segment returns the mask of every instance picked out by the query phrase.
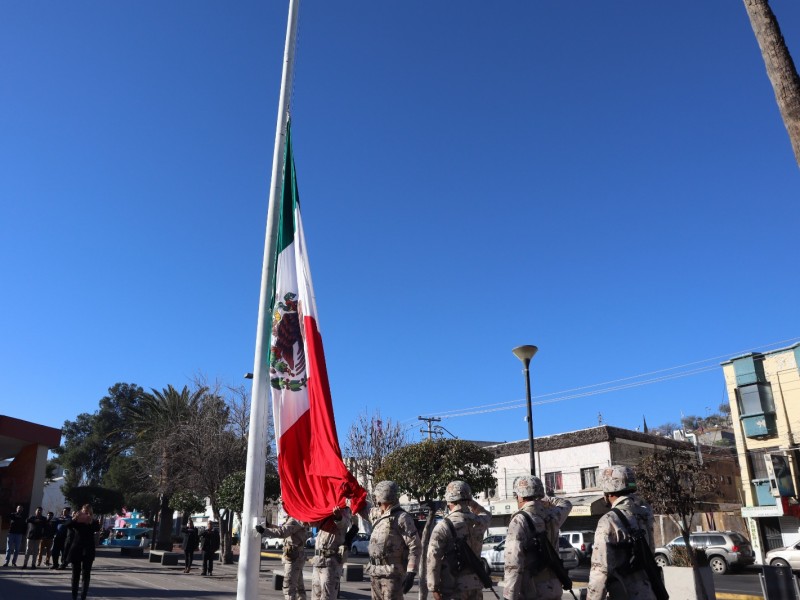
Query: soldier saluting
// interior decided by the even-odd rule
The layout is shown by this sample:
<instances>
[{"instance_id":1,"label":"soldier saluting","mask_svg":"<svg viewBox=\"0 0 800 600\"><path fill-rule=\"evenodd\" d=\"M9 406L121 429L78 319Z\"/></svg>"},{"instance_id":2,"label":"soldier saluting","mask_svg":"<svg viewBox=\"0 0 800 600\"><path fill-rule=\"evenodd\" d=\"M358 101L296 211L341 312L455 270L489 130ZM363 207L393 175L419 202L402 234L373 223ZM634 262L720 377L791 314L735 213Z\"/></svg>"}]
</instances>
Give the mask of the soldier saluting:
<instances>
[{"instance_id":1,"label":"soldier saluting","mask_svg":"<svg viewBox=\"0 0 800 600\"><path fill-rule=\"evenodd\" d=\"M394 481L382 481L375 485L374 495L378 506L370 508L366 516L373 528L369 543L369 563L365 571L371 578L371 590L373 600L399 600L410 590L413 585L421 553L420 539L413 518L399 506L399 489Z\"/></svg>"},{"instance_id":2,"label":"soldier saluting","mask_svg":"<svg viewBox=\"0 0 800 600\"><path fill-rule=\"evenodd\" d=\"M537 544L537 534L545 533L548 542L554 548L558 547L559 529L569 515L572 505L568 500L547 495L540 478L533 476L522 476L514 483L514 492L517 497L519 511L513 515L510 521L505 546L504 590L503 595L506 600L534 599L539 600L559 600L562 596L562 587L560 581L545 558L545 550Z\"/></svg>"},{"instance_id":3,"label":"soldier saluting","mask_svg":"<svg viewBox=\"0 0 800 600\"><path fill-rule=\"evenodd\" d=\"M450 512L433 530L427 553L427 585L436 600L481 600L483 584L477 574L468 568L458 564L456 553L456 538L465 540L475 554L479 555L483 539L491 519L491 514L482 506L473 500L469 485L462 481L451 481L446 488L444 497Z\"/></svg>"},{"instance_id":4,"label":"soldier saluting","mask_svg":"<svg viewBox=\"0 0 800 600\"><path fill-rule=\"evenodd\" d=\"M629 466L613 465L600 471L600 485L611 511L601 517L596 530L589 577L587 600L603 600L607 596L609 600L627 599L644 600L657 600L655 592L645 569L631 570L627 568L631 560L629 540L633 532L645 534L651 552L654 548L652 508L635 494L637 488L634 472Z\"/></svg>"}]
</instances>

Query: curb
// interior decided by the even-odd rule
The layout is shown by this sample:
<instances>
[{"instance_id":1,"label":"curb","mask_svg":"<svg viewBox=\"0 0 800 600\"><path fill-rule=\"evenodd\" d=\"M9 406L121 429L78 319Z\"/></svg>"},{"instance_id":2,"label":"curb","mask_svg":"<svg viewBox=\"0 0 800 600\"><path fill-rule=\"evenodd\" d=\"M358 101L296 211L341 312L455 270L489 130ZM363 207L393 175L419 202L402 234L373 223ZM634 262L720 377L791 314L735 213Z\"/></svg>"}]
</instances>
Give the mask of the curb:
<instances>
[{"instance_id":1,"label":"curb","mask_svg":"<svg viewBox=\"0 0 800 600\"><path fill-rule=\"evenodd\" d=\"M744 594L728 592L717 592L716 595L717 600L764 600L764 596L760 595Z\"/></svg>"}]
</instances>

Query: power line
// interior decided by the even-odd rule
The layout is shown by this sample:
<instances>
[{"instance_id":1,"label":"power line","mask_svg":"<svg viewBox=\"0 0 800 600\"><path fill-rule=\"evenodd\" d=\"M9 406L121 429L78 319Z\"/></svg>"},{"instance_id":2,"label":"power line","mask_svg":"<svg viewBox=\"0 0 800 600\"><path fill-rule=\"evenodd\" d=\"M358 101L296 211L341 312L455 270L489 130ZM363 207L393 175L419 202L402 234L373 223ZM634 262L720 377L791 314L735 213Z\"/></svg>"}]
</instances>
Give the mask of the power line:
<instances>
[{"instance_id":1,"label":"power line","mask_svg":"<svg viewBox=\"0 0 800 600\"><path fill-rule=\"evenodd\" d=\"M667 368L660 369L640 374L598 383L535 396L533 404L540 405L613 392L666 381L698 374L718 369L718 363L686 371L619 385L611 385L689 367L751 352L774 346L787 344L798 341L800 337L795 337L784 340L774 342L736 352L732 352ZM445 419L517 409L525 406L525 400L511 400L446 411L438 411L438 415ZM591 389L601 386L611 386L595 390ZM571 392L579 392L583 390L591 390L577 394Z\"/></svg>"}]
</instances>

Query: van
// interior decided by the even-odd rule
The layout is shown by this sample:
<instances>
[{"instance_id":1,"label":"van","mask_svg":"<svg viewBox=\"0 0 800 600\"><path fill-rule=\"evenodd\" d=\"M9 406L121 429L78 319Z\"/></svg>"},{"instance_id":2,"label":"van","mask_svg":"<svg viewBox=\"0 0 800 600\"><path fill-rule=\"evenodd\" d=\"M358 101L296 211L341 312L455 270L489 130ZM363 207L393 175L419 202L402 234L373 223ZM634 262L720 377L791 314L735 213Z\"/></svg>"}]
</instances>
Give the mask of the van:
<instances>
[{"instance_id":1,"label":"van","mask_svg":"<svg viewBox=\"0 0 800 600\"><path fill-rule=\"evenodd\" d=\"M568 539L567 540L577 552L581 561L588 561L591 556L594 540L594 531L586 530L581 530L577 531L563 531L559 534Z\"/></svg>"}]
</instances>

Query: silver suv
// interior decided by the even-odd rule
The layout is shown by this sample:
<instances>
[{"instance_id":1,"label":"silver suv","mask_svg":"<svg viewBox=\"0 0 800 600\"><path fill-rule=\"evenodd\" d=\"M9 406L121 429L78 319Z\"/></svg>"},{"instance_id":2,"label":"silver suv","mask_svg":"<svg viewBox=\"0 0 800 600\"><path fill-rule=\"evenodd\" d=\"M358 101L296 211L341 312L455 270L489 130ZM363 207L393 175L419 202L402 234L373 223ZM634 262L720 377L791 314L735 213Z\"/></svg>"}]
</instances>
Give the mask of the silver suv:
<instances>
[{"instance_id":1,"label":"silver suv","mask_svg":"<svg viewBox=\"0 0 800 600\"><path fill-rule=\"evenodd\" d=\"M690 533L690 543L693 548L700 549L704 551L713 572L719 574L724 574L732 569L736 569L753 564L755 559L750 542L740 533L729 531L707 531L707 532ZM655 560L659 566L669 566L672 562L672 548L676 546L684 546L683 536L679 536L665 546L656 548L655 553Z\"/></svg>"}]
</instances>

